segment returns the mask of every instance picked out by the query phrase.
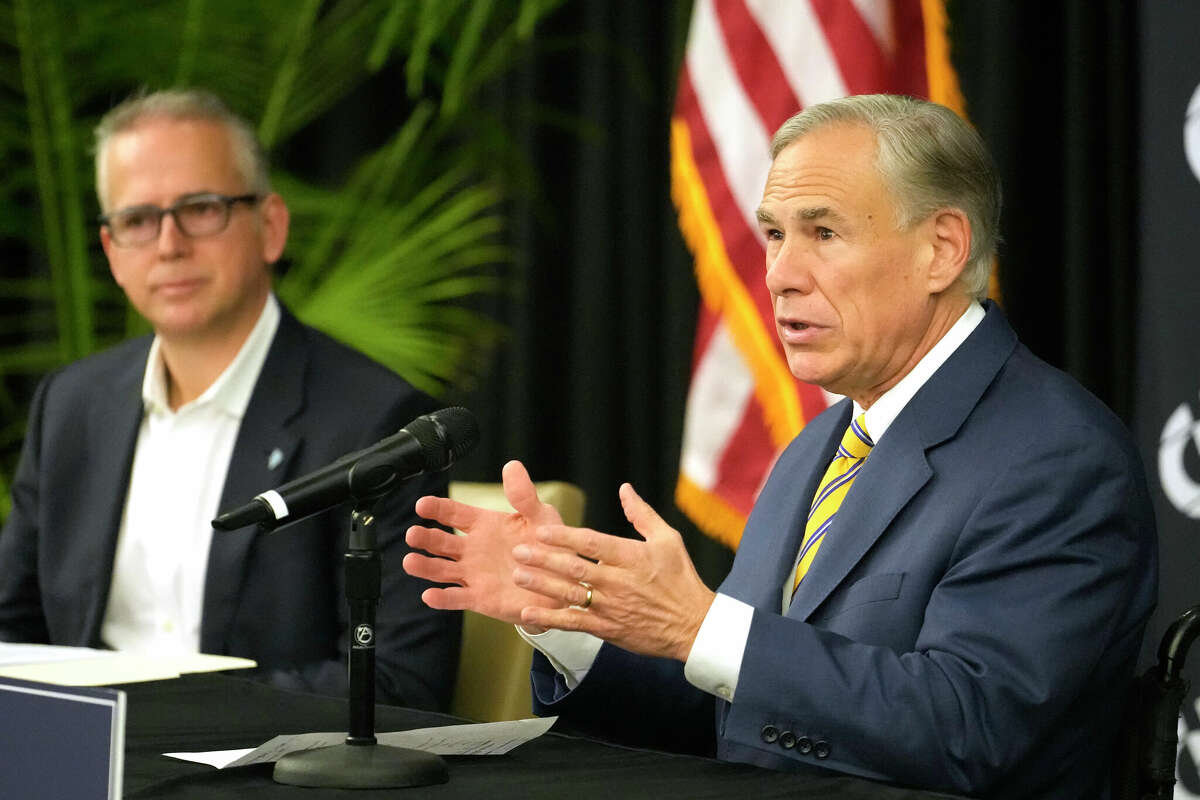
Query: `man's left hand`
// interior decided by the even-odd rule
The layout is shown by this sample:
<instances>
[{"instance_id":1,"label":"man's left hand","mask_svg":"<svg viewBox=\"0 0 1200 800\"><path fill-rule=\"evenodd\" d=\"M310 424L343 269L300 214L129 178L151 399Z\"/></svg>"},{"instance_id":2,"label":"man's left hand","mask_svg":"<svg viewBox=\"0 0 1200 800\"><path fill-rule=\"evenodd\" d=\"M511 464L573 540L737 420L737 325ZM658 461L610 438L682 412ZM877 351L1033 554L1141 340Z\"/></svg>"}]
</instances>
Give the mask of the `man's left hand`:
<instances>
[{"instance_id":1,"label":"man's left hand","mask_svg":"<svg viewBox=\"0 0 1200 800\"><path fill-rule=\"evenodd\" d=\"M699 578L680 537L628 484L622 484L619 493L625 515L644 540L625 539L588 529L556 525L540 526L535 533L538 544L520 544L512 550L515 561L535 569L515 568L512 578L519 586L569 604L568 608L525 607L520 617L524 625L588 632L625 649L642 654L685 661L715 595Z\"/></svg>"}]
</instances>

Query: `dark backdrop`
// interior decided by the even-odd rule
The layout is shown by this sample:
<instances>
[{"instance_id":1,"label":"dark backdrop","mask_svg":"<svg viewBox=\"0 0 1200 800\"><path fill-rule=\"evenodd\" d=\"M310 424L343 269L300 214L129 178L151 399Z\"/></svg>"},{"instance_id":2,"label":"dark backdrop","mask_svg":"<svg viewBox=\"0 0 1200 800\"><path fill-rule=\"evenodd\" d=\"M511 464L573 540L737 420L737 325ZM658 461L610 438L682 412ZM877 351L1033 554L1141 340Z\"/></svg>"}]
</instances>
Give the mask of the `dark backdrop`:
<instances>
[{"instance_id":1,"label":"dark backdrop","mask_svg":"<svg viewBox=\"0 0 1200 800\"><path fill-rule=\"evenodd\" d=\"M968 2L951 2L952 57L962 82L969 115L990 145L1001 171L1005 189L1002 248L999 274L1005 308L1025 344L1043 358L1073 374L1128 421L1132 413L1134 321L1136 280L1135 243L1136 64L1135 5L1121 0L1060 0L1056 2Z\"/></svg>"},{"instance_id":2,"label":"dark backdrop","mask_svg":"<svg viewBox=\"0 0 1200 800\"><path fill-rule=\"evenodd\" d=\"M1197 266L1200 261L1200 240L1193 234L1200 211L1200 50L1191 45L1200 26L1200 4L1140 4L1140 101L1138 222L1140 282L1136 400L1134 422L1148 465L1156 504L1161 558L1160 603L1147 643L1157 643L1170 620L1200 601L1200 425L1196 402L1200 379L1200 326L1197 322L1200 294ZM1194 742L1200 727L1200 664L1193 655L1183 673L1193 686L1183 706L1183 737ZM1199 754L1193 744L1178 761L1179 799L1200 797ZM1185 113L1191 132L1184 140Z\"/></svg>"},{"instance_id":3,"label":"dark backdrop","mask_svg":"<svg viewBox=\"0 0 1200 800\"><path fill-rule=\"evenodd\" d=\"M732 556L726 548L698 534L674 507L673 498L698 299L689 255L680 237L669 195L668 131L676 78L690 14L690 3L588 2L570 2L539 31L539 48L499 96L542 181L539 192L511 203L520 278L518 293L497 303L494 311L510 326L511 336L485 382L462 400L480 416L484 441L457 475L483 480L498 480L500 466L511 457L525 461L535 479L556 478L578 483L588 494L587 524L618 533L628 530L617 501L617 486L628 480L673 524L684 529L703 576L715 585L727 569ZM566 124L550 126L541 110L552 108Z\"/></svg>"}]
</instances>

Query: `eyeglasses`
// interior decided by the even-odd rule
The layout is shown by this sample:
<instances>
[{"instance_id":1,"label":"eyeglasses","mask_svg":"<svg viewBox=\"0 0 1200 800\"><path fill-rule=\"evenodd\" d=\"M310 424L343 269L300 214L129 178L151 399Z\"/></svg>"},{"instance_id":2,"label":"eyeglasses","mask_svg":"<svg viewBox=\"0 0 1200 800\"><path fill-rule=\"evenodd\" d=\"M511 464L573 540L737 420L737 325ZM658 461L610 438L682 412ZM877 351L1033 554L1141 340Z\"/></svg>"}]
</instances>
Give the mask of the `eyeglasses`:
<instances>
[{"instance_id":1,"label":"eyeglasses","mask_svg":"<svg viewBox=\"0 0 1200 800\"><path fill-rule=\"evenodd\" d=\"M163 217L170 214L181 233L193 238L215 235L225 230L228 226L233 206L238 203L255 204L262 198L257 194L230 196L213 193L189 195L166 208L150 204L133 206L100 216L98 222L108 228L112 242L119 246L136 246L156 240L159 236Z\"/></svg>"}]
</instances>

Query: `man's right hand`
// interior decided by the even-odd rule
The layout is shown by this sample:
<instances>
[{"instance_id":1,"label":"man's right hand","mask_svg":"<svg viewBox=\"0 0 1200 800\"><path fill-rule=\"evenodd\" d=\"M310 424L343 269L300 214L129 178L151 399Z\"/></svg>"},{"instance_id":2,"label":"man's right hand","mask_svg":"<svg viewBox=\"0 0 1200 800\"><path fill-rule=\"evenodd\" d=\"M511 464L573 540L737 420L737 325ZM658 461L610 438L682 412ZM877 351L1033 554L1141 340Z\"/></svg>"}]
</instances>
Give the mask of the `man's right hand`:
<instances>
[{"instance_id":1,"label":"man's right hand","mask_svg":"<svg viewBox=\"0 0 1200 800\"><path fill-rule=\"evenodd\" d=\"M431 554L410 553L403 559L403 568L409 575L450 586L424 590L422 600L432 608L447 610L471 610L512 624L520 624L522 609L534 606L550 608L563 607L562 602L517 586L513 580L514 569L519 566L511 554L516 544L535 544L534 530L543 525L562 525L562 520L556 509L540 501L526 469L519 461L510 461L503 467L502 476L505 495L516 512L508 513L477 508L446 498L424 496L417 501L415 508L418 515L467 534L459 536L436 528L413 526L407 530L406 541L413 548ZM541 630L525 626L532 634Z\"/></svg>"}]
</instances>

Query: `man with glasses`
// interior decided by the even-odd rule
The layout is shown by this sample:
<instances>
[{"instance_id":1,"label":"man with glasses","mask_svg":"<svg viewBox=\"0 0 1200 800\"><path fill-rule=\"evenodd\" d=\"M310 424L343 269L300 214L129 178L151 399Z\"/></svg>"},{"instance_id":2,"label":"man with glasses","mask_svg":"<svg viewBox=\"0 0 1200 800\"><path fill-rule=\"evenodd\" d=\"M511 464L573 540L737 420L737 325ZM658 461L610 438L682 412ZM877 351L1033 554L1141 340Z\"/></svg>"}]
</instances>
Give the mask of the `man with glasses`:
<instances>
[{"instance_id":1,"label":"man with glasses","mask_svg":"<svg viewBox=\"0 0 1200 800\"><path fill-rule=\"evenodd\" d=\"M100 237L113 277L155 332L58 370L43 381L33 401L24 448L13 487L13 509L0 535L0 639L164 653L208 652L253 658L260 677L278 685L333 694L346 693L347 616L342 566L349 526L348 509L340 507L270 534L249 529L216 534L209 524L217 512L387 436L434 406L432 401L388 370L297 321L271 292L271 266L285 250L290 212L271 187L265 158L251 128L213 96L202 92L168 91L132 98L106 114L96 130L96 188L101 207ZM377 621L377 692L383 702L439 709L448 705L458 653L461 617L436 614L419 602L420 585L399 569L415 497L447 489L444 474L413 481L374 507L385 570Z\"/></svg>"}]
</instances>

